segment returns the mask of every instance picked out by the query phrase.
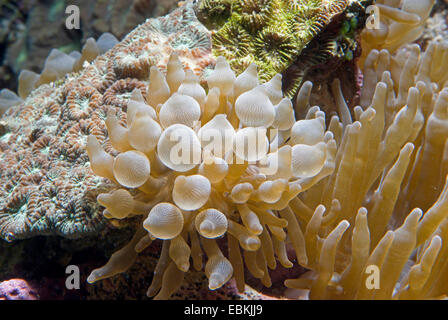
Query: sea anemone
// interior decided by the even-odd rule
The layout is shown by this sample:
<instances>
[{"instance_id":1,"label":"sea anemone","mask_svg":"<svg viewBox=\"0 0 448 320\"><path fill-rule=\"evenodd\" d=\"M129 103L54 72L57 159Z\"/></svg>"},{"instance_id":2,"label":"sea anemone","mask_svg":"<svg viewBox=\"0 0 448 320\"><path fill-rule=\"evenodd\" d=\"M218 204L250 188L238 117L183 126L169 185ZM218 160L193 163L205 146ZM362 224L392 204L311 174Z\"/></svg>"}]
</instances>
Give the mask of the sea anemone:
<instances>
[{"instance_id":1,"label":"sea anemone","mask_svg":"<svg viewBox=\"0 0 448 320\"><path fill-rule=\"evenodd\" d=\"M205 26L209 29L215 29L221 27L226 21L230 16L231 12L231 8L233 0L204 0L199 2L198 6L196 7L195 12L198 17Z\"/></svg>"},{"instance_id":2,"label":"sea anemone","mask_svg":"<svg viewBox=\"0 0 448 320\"><path fill-rule=\"evenodd\" d=\"M251 65L237 78L224 57L218 57L215 69L207 79L209 91L204 100L200 92L205 92L196 79L196 85L187 90L190 81L187 75L176 92L169 92L171 75L180 71L171 68L165 79L156 68L151 68L151 74L158 73L157 77L151 77L146 100L136 90L133 95L138 101L129 101L127 113L127 125L107 126L112 145L120 153L115 157L105 152L95 136L91 135L88 140L87 149L92 170L99 175L114 181L119 185L116 190L98 196L99 203L107 208L104 213L107 218L120 219L143 214L143 224L130 244L116 253L105 266L92 272L88 282L94 282L122 271L131 265L130 256L136 257L135 245L141 250L155 238L163 240L163 248L154 279L148 294L152 296L160 289L156 298L167 298L181 284L178 280L190 267L190 256L196 269L202 269L202 249L207 257L205 267L210 289L218 289L234 276L240 289L244 289L244 266L241 262L244 256L245 264L255 277L260 278L267 287L271 282L267 268L275 268L277 256L281 264L287 267L293 266L286 256L286 228L295 248L298 260L303 266L308 264L299 224L289 206L290 201L297 202L296 196L331 174L335 166L336 143L331 132L325 130L324 113L313 110L306 119L296 122L291 101L282 96L280 74L267 83L259 85L255 65ZM106 123L116 121L113 114L109 114ZM154 89L164 87L169 96ZM159 101L158 105L150 106L147 101ZM223 247L228 247L229 255L223 253Z\"/></svg>"},{"instance_id":3,"label":"sea anemone","mask_svg":"<svg viewBox=\"0 0 448 320\"><path fill-rule=\"evenodd\" d=\"M300 211L296 211L303 228L310 271L298 279L285 281L286 287L304 290L308 298L333 299L398 299L437 298L446 294L446 287L443 283L446 276L446 213L448 184L445 180L446 143L448 136L446 111L448 103L448 91L444 87L445 77L440 77L439 71L440 65L431 64L435 56L446 51L443 44L433 42L423 54L417 45L402 48L397 54L392 56L388 51L371 51L367 58L364 73L377 78L377 82L369 82L363 92L375 92L367 108L356 107L354 111L356 121L352 122L348 113L343 111L346 107L337 80L333 87L343 124L332 118L329 129L340 127L333 132L339 145L335 172L317 188L313 188L300 195L301 204ZM402 57L406 60L400 67L392 68ZM380 64L380 55L388 64Z\"/></svg>"},{"instance_id":4,"label":"sea anemone","mask_svg":"<svg viewBox=\"0 0 448 320\"><path fill-rule=\"evenodd\" d=\"M392 52L404 45L412 42L418 39L422 34L424 30L424 26L430 14L436 0L405 0L401 1L389 0L379 0L376 1L372 17L368 22L363 34L362 45L364 52L369 52L373 49L386 49Z\"/></svg>"},{"instance_id":5,"label":"sea anemone","mask_svg":"<svg viewBox=\"0 0 448 320\"><path fill-rule=\"evenodd\" d=\"M383 42L378 42L378 48L367 52L364 59L363 73L365 78L361 98L361 105L353 110L355 119L353 123L342 95L339 81L335 81L332 87L339 115L332 118L329 126L338 144L336 168L331 176L298 197L301 202L296 212L303 229L310 271L298 278L288 280L284 283L297 297L315 299L412 299L445 298L447 293L446 281L447 229L448 181L446 164L448 129L447 107L448 103L447 76L441 71L446 64L446 44L442 42L431 43L423 53L418 45L395 46L391 43L388 51ZM424 8L418 18L424 20L433 2L404 1L401 8ZM406 32L415 36L420 24L416 23L415 28L408 28ZM303 90L298 107L303 106L303 97L309 90ZM397 13L400 8L391 6L385 9ZM396 22L389 20L391 26Z\"/></svg>"},{"instance_id":6,"label":"sea anemone","mask_svg":"<svg viewBox=\"0 0 448 320\"><path fill-rule=\"evenodd\" d=\"M156 238L163 239L163 248L148 295L166 299L178 288L192 258L195 269L202 270L202 249L207 256L205 271L211 289L217 289L234 276L239 290L244 288L244 267L267 287L271 285L269 269L274 270L278 261L285 269L293 266L286 253L288 245L294 249L298 264L309 270L298 278L284 281L290 296L314 299L404 299L439 298L446 296L448 237L447 211L448 201L448 104L447 77L443 71L448 55L446 43L433 42L423 53L418 45L404 45L393 51L372 49L365 57L362 70L365 77L359 106L351 110L347 107L339 80L333 81L332 88L337 114L328 119L318 107L308 105L312 83L305 83L298 93L294 111L291 101L283 98L280 74L262 85L257 78L256 66L252 64L237 78L223 57L218 58L215 70L208 79L208 93L204 101L196 101L198 105L173 116L174 122L161 123L160 114L170 105L169 100L181 94L174 93L164 102L153 108L142 101L134 119L146 117L147 124L158 123L161 131L157 145L145 150L131 148L114 157L104 152L93 136L89 140L88 148L92 167L98 174L119 182L118 174L133 177L142 170L136 156L129 157L127 169L114 171L118 156L136 151L151 166L147 180L133 184L132 197L127 184L97 199L106 207L105 216L117 219L143 214L143 225L128 245L113 255L105 266L92 272L88 281L93 282L126 270L140 251ZM167 135L175 132L190 139L186 149L177 149L181 154L189 150L189 163L176 163L166 152L177 147ZM132 124L119 129L125 136ZM251 150L250 138L258 147ZM295 115L305 115L303 119L296 119ZM211 141L205 137L219 137Z\"/></svg>"},{"instance_id":7,"label":"sea anemone","mask_svg":"<svg viewBox=\"0 0 448 320\"><path fill-rule=\"evenodd\" d=\"M98 206L104 207L103 215L114 222L130 218L141 219L132 241L112 255L107 265L93 271L87 280L91 283L127 270L140 252L156 240L163 243L148 295L160 299L169 298L180 286L185 273L191 268L204 271L211 291L217 289L234 277L239 291L244 290L246 270L267 287L271 286L270 272L279 264L286 269L298 264L307 270L297 278L285 280L288 296L313 299L421 299L446 298L448 273L448 77L444 69L448 64L448 46L446 42L432 42L425 48L409 43L417 38L434 2L430 0L384 0L376 2L383 18L379 29L367 29L362 37L365 48L359 65L363 75L359 105L351 110L346 104L338 78L330 85L334 100L334 111L326 115L318 106L310 106L311 81L301 86L294 103L284 97L281 74L276 74L267 81L256 72L263 66L247 61L245 70L237 76L224 57L219 57L204 86L190 68L184 68L177 52L163 58L166 69L141 65L129 74L143 79L115 79L109 76L117 70L124 74L118 59L113 66L97 58L98 71L87 65L78 85L65 88L58 99L68 102L62 106L50 99L39 102L40 109L22 104L22 118L30 122L40 116L59 118L59 114L68 115L76 124L61 123L55 135L47 135L44 129L29 130L22 140L26 147L40 155L36 157L11 156L4 161L11 169L3 171L6 182L0 189L4 193L1 234L12 241L18 228L25 234L42 234L46 222L65 236L96 231ZM78 167L66 174L72 166L85 165L84 140L87 135L87 153L94 178ZM25 97L34 85L35 76L23 74L22 92ZM57 159L70 159L66 167L56 167L44 157L51 151ZM72 193L79 185L88 190L84 197L74 200ZM326 5L334 4L337 12L346 5L345 1L325 1ZM102 176L116 185L107 191L100 183ZM50 149L58 136L65 136L60 148ZM42 187L44 173L53 184ZM100 125L108 107L105 130ZM286 253L293 248L295 259ZM88 90L80 90L90 80ZM0 147L6 149L6 138ZM397 30L405 36L397 38Z\"/></svg>"}]
</instances>

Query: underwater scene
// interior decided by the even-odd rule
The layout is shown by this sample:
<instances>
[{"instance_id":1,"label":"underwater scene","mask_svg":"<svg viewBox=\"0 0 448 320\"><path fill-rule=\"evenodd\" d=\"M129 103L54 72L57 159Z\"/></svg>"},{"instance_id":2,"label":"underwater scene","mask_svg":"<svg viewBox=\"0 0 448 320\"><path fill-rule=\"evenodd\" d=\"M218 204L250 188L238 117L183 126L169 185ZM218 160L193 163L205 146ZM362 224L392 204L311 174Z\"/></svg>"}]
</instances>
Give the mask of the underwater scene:
<instances>
[{"instance_id":1,"label":"underwater scene","mask_svg":"<svg viewBox=\"0 0 448 320\"><path fill-rule=\"evenodd\" d=\"M436 300L448 298L448 0L97 0L0 0L0 300Z\"/></svg>"}]
</instances>

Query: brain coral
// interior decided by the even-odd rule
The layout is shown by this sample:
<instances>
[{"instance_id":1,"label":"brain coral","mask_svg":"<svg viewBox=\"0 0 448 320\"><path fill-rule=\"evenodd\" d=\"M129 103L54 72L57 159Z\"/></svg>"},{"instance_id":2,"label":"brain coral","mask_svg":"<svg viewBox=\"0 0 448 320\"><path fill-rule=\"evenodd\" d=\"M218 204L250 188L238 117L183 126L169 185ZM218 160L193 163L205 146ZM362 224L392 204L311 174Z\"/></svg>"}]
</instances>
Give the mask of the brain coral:
<instances>
[{"instance_id":1,"label":"brain coral","mask_svg":"<svg viewBox=\"0 0 448 320\"><path fill-rule=\"evenodd\" d=\"M96 197L100 189L108 185L107 181L92 174L89 168L85 145L88 134L95 134L101 142L108 142L104 120L109 110L114 110L121 121L125 121L126 102L132 90L139 87L143 93L147 85L148 70L141 68L156 65L162 70L166 68L168 56L175 51L184 64L200 76L203 69L214 61L211 55L211 40L208 32L195 18L191 4L187 4L164 17L149 20L134 30L119 44L97 59L77 73L68 74L64 79L42 85L28 96L22 104L8 110L0 122L0 237L9 241L41 234L57 234L69 237L78 237L100 230L104 225L104 220L99 213ZM23 85L24 98L33 87Z\"/></svg>"}]
</instances>

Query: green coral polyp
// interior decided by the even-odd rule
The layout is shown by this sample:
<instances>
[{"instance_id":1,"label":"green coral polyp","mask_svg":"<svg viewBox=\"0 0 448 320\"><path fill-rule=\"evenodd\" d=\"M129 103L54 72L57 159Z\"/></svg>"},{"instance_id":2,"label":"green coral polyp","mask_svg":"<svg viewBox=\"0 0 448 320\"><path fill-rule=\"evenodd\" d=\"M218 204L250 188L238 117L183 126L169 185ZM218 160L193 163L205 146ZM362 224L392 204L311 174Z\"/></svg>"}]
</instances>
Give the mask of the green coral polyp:
<instances>
[{"instance_id":1,"label":"green coral polyp","mask_svg":"<svg viewBox=\"0 0 448 320\"><path fill-rule=\"evenodd\" d=\"M206 27L214 29L214 28L221 27L225 24L226 20L229 19L231 12L232 0L204 0L200 2L196 13ZM200 14L205 13L207 14Z\"/></svg>"},{"instance_id":2,"label":"green coral polyp","mask_svg":"<svg viewBox=\"0 0 448 320\"><path fill-rule=\"evenodd\" d=\"M345 0L210 0L202 0L197 7L198 18L204 23L209 26L215 27L212 37L212 49L214 56L225 56L238 75L253 61L258 65L260 78L264 80L270 79L277 73L282 73L297 60L302 51L329 23L333 16L344 11L349 3ZM230 12L223 8L227 8L231 1ZM224 16L228 16L226 22L222 22ZM215 13L219 11L226 12L221 15ZM348 31L350 31L351 21L349 21Z\"/></svg>"},{"instance_id":3,"label":"green coral polyp","mask_svg":"<svg viewBox=\"0 0 448 320\"><path fill-rule=\"evenodd\" d=\"M234 57L241 58L246 56L249 54L253 53L253 49L250 44L251 40L250 34L242 27L238 24L231 21L223 26L214 36L214 42L215 52L219 55L226 56L232 54L236 56Z\"/></svg>"},{"instance_id":4,"label":"green coral polyp","mask_svg":"<svg viewBox=\"0 0 448 320\"><path fill-rule=\"evenodd\" d=\"M298 46L291 35L286 32L282 32L270 27L265 27L259 34L255 40L255 45L258 58L268 63L268 68L280 72L289 65L289 64L298 53Z\"/></svg>"},{"instance_id":5,"label":"green coral polyp","mask_svg":"<svg viewBox=\"0 0 448 320\"><path fill-rule=\"evenodd\" d=\"M235 1L232 7L233 15L233 19L240 20L241 24L248 30L252 33L257 32L265 26L271 23L272 17L279 13L280 6L278 0L243 0L239 1Z\"/></svg>"}]
</instances>

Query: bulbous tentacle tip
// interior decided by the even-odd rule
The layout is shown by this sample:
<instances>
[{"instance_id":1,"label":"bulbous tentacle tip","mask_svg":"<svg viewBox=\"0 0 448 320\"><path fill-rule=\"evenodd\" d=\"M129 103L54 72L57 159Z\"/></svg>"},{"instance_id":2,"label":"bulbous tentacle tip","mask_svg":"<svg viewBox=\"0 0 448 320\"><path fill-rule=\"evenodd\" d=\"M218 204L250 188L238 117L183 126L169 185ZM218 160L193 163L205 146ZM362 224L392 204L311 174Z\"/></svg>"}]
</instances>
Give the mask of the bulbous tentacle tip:
<instances>
[{"instance_id":1,"label":"bulbous tentacle tip","mask_svg":"<svg viewBox=\"0 0 448 320\"><path fill-rule=\"evenodd\" d=\"M179 270L183 272L188 272L188 271L190 267L190 263L187 261L188 262L184 262L178 265Z\"/></svg>"},{"instance_id":2,"label":"bulbous tentacle tip","mask_svg":"<svg viewBox=\"0 0 448 320\"><path fill-rule=\"evenodd\" d=\"M110 219L114 218L112 214L107 210L104 210L103 212L103 216L108 219Z\"/></svg>"},{"instance_id":3,"label":"bulbous tentacle tip","mask_svg":"<svg viewBox=\"0 0 448 320\"><path fill-rule=\"evenodd\" d=\"M225 283L225 279L223 279L222 275L218 274L219 273L215 273L211 275L209 279L209 289L212 290L216 290L222 287Z\"/></svg>"},{"instance_id":4,"label":"bulbous tentacle tip","mask_svg":"<svg viewBox=\"0 0 448 320\"><path fill-rule=\"evenodd\" d=\"M213 234L213 231L216 229L215 224L208 220L204 220L200 225L200 230L198 231L202 234L206 234L205 235L209 234Z\"/></svg>"},{"instance_id":5,"label":"bulbous tentacle tip","mask_svg":"<svg viewBox=\"0 0 448 320\"><path fill-rule=\"evenodd\" d=\"M92 284L106 277L103 273L102 270L102 268L98 268L98 269L93 270L90 274L87 279L87 282L90 284Z\"/></svg>"},{"instance_id":6,"label":"bulbous tentacle tip","mask_svg":"<svg viewBox=\"0 0 448 320\"><path fill-rule=\"evenodd\" d=\"M245 249L249 251L256 251L261 247L261 243L260 239L256 236L249 236L244 239Z\"/></svg>"}]
</instances>

